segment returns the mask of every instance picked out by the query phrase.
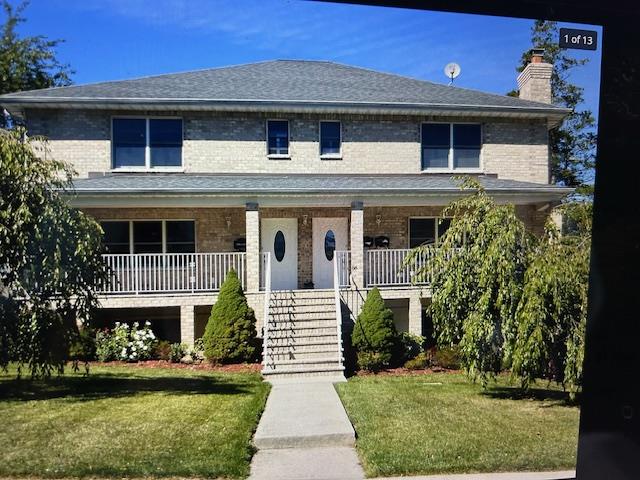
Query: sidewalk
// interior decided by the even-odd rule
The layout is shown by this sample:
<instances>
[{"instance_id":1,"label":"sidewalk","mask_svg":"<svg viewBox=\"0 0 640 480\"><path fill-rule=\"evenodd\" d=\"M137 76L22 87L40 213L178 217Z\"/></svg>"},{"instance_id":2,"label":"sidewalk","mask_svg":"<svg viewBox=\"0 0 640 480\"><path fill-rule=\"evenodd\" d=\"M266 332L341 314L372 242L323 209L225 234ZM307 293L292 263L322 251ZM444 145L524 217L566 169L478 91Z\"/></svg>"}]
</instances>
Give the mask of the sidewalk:
<instances>
[{"instance_id":1,"label":"sidewalk","mask_svg":"<svg viewBox=\"0 0 640 480\"><path fill-rule=\"evenodd\" d=\"M355 450L355 433L337 394L330 378L318 378L299 379L295 382L274 382L263 414L254 437L254 443L258 449L251 464L251 479L256 480L280 479L285 480L338 479L359 480L365 478Z\"/></svg>"}]
</instances>

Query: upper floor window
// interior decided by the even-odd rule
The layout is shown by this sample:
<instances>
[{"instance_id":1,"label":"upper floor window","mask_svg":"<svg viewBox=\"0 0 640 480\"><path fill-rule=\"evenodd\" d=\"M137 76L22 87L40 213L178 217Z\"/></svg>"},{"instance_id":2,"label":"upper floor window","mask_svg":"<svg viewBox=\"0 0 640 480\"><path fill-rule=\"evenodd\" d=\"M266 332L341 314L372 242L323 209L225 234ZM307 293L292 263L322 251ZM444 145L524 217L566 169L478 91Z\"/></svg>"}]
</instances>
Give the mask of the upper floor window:
<instances>
[{"instance_id":1,"label":"upper floor window","mask_svg":"<svg viewBox=\"0 0 640 480\"><path fill-rule=\"evenodd\" d=\"M320 156L336 156L340 155L341 143L341 124L337 121L320 121Z\"/></svg>"},{"instance_id":2,"label":"upper floor window","mask_svg":"<svg viewBox=\"0 0 640 480\"><path fill-rule=\"evenodd\" d=\"M480 154L482 143L481 124L424 123L422 127L422 169L444 169L448 170L459 169L480 169Z\"/></svg>"},{"instance_id":3,"label":"upper floor window","mask_svg":"<svg viewBox=\"0 0 640 480\"><path fill-rule=\"evenodd\" d=\"M171 118L114 118L112 126L112 146L113 168L143 168L182 167L182 120Z\"/></svg>"},{"instance_id":4,"label":"upper floor window","mask_svg":"<svg viewBox=\"0 0 640 480\"><path fill-rule=\"evenodd\" d=\"M289 122L285 120L267 120L267 132L268 154L271 155L289 155Z\"/></svg>"}]
</instances>

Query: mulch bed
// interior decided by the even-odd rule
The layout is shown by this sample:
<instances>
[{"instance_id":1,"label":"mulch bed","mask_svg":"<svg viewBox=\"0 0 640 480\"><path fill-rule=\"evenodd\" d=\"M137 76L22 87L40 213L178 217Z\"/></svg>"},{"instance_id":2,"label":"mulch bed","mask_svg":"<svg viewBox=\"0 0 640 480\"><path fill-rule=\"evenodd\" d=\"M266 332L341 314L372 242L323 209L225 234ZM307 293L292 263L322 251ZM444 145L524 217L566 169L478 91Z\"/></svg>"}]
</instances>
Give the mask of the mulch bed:
<instances>
[{"instance_id":1,"label":"mulch bed","mask_svg":"<svg viewBox=\"0 0 640 480\"><path fill-rule=\"evenodd\" d=\"M414 376L437 373L446 373L457 374L462 373L462 370L454 370L437 367L413 370L407 369L403 367L398 367L400 368L386 369L377 372L359 371L355 372L354 376Z\"/></svg>"},{"instance_id":2,"label":"mulch bed","mask_svg":"<svg viewBox=\"0 0 640 480\"><path fill-rule=\"evenodd\" d=\"M165 368L193 370L232 373L260 373L262 366L259 362L250 364L245 363L239 364L216 365L205 362L189 364L181 363L175 363L165 360L147 360L149 361L131 362L116 361L110 362L89 362L90 366L123 366L137 368Z\"/></svg>"}]
</instances>

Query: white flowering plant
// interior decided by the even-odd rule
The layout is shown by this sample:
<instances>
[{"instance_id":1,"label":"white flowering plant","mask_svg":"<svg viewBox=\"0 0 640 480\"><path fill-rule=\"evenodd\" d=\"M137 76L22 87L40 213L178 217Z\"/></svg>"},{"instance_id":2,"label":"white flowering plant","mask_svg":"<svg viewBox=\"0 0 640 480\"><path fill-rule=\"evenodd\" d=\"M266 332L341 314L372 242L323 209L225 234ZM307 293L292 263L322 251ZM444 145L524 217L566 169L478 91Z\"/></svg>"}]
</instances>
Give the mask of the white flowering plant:
<instances>
[{"instance_id":1,"label":"white flowering plant","mask_svg":"<svg viewBox=\"0 0 640 480\"><path fill-rule=\"evenodd\" d=\"M103 361L110 360L118 360L132 362L143 360L147 360L151 358L157 339L151 328L151 324L147 321L141 326L137 321L130 325L116 322L114 329L112 331L100 332L100 337L97 342L107 344L112 355L103 355Z\"/></svg>"}]
</instances>

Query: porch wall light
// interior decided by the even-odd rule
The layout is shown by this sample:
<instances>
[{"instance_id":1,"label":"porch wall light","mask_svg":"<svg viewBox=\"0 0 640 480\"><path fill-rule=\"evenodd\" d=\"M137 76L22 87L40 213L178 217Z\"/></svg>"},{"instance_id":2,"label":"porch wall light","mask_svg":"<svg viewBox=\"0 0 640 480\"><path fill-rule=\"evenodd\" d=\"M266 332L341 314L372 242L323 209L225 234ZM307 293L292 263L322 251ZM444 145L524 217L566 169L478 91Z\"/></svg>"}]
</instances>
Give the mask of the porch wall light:
<instances>
[{"instance_id":1,"label":"porch wall light","mask_svg":"<svg viewBox=\"0 0 640 480\"><path fill-rule=\"evenodd\" d=\"M376 215L376 220L375 220L378 227L381 225L382 219L381 215L377 214L379 215Z\"/></svg>"},{"instance_id":2,"label":"porch wall light","mask_svg":"<svg viewBox=\"0 0 640 480\"><path fill-rule=\"evenodd\" d=\"M303 216L302 214L302 224L305 226L307 226L308 222L308 215L304 214Z\"/></svg>"},{"instance_id":3,"label":"porch wall light","mask_svg":"<svg viewBox=\"0 0 640 480\"><path fill-rule=\"evenodd\" d=\"M231 225L231 217L227 216L229 217L226 217L226 221L227 229L230 229Z\"/></svg>"}]
</instances>

